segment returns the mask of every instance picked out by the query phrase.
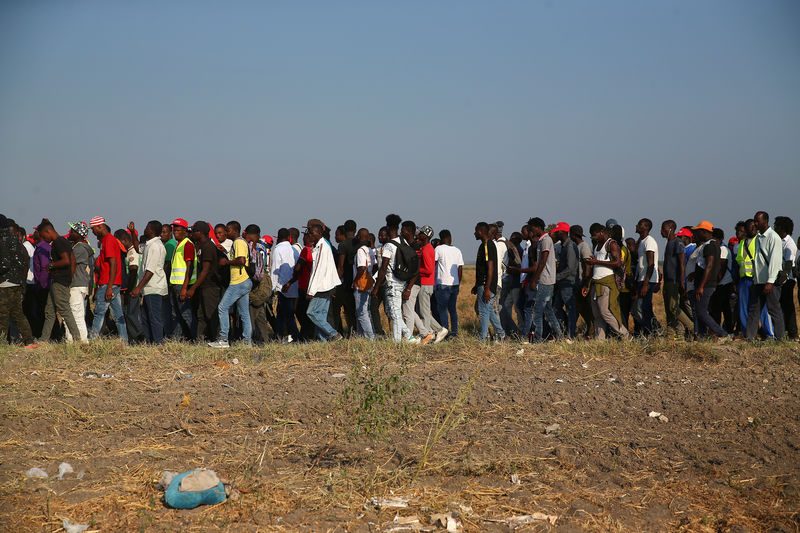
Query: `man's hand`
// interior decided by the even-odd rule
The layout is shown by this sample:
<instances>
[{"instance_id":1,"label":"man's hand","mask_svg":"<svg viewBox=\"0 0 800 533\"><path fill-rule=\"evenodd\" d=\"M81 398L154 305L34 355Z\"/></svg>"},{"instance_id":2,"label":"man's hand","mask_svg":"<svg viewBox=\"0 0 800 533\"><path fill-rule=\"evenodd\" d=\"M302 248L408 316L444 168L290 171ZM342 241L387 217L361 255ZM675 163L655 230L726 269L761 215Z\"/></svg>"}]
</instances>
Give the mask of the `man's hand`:
<instances>
[{"instance_id":1,"label":"man's hand","mask_svg":"<svg viewBox=\"0 0 800 533\"><path fill-rule=\"evenodd\" d=\"M642 283L642 287L639 291L639 297L644 298L647 296L648 288L648 282L646 281Z\"/></svg>"},{"instance_id":2,"label":"man's hand","mask_svg":"<svg viewBox=\"0 0 800 533\"><path fill-rule=\"evenodd\" d=\"M290 287L290 283L285 283L281 288L281 292L284 293L288 292L288 291Z\"/></svg>"},{"instance_id":3,"label":"man's hand","mask_svg":"<svg viewBox=\"0 0 800 533\"><path fill-rule=\"evenodd\" d=\"M591 266L596 265L598 261L595 257L591 257L591 256L584 259L584 263Z\"/></svg>"},{"instance_id":4,"label":"man's hand","mask_svg":"<svg viewBox=\"0 0 800 533\"><path fill-rule=\"evenodd\" d=\"M182 288L179 296L180 301L185 301L187 297L187 290L186 288Z\"/></svg>"},{"instance_id":5,"label":"man's hand","mask_svg":"<svg viewBox=\"0 0 800 533\"><path fill-rule=\"evenodd\" d=\"M307 300L311 300L313 297L312 295L308 294L307 293L306 298Z\"/></svg>"},{"instance_id":6,"label":"man's hand","mask_svg":"<svg viewBox=\"0 0 800 533\"><path fill-rule=\"evenodd\" d=\"M134 299L138 299L138 298L140 295L141 291L138 286L129 293L130 298Z\"/></svg>"},{"instance_id":7,"label":"man's hand","mask_svg":"<svg viewBox=\"0 0 800 533\"><path fill-rule=\"evenodd\" d=\"M133 231L135 231L135 225L133 221L130 221L127 226L127 229Z\"/></svg>"},{"instance_id":8,"label":"man's hand","mask_svg":"<svg viewBox=\"0 0 800 533\"><path fill-rule=\"evenodd\" d=\"M589 292L589 287L584 287L581 289L581 293L584 298L588 296Z\"/></svg>"},{"instance_id":9,"label":"man's hand","mask_svg":"<svg viewBox=\"0 0 800 533\"><path fill-rule=\"evenodd\" d=\"M193 298L194 294L195 294L196 290L195 286L192 286L192 287L188 289L186 293L188 298L190 299Z\"/></svg>"},{"instance_id":10,"label":"man's hand","mask_svg":"<svg viewBox=\"0 0 800 533\"><path fill-rule=\"evenodd\" d=\"M483 296L483 300L486 304L487 303L491 300L491 294L490 290L487 285L487 287L484 290Z\"/></svg>"},{"instance_id":11,"label":"man's hand","mask_svg":"<svg viewBox=\"0 0 800 533\"><path fill-rule=\"evenodd\" d=\"M408 288L404 290L402 294L402 300L406 301L407 300L410 298L411 290L412 289Z\"/></svg>"},{"instance_id":12,"label":"man's hand","mask_svg":"<svg viewBox=\"0 0 800 533\"><path fill-rule=\"evenodd\" d=\"M371 292L371 296L372 298L376 298L378 295L378 288L377 283L372 290Z\"/></svg>"},{"instance_id":13,"label":"man's hand","mask_svg":"<svg viewBox=\"0 0 800 533\"><path fill-rule=\"evenodd\" d=\"M696 296L696 300L699 301L702 297L704 291L704 287L700 287L695 290Z\"/></svg>"},{"instance_id":14,"label":"man's hand","mask_svg":"<svg viewBox=\"0 0 800 533\"><path fill-rule=\"evenodd\" d=\"M771 293L773 288L773 283L767 283L764 285L763 294L767 295Z\"/></svg>"},{"instance_id":15,"label":"man's hand","mask_svg":"<svg viewBox=\"0 0 800 533\"><path fill-rule=\"evenodd\" d=\"M529 289L530 291L534 291L536 289L537 281L531 280L530 279L529 285Z\"/></svg>"},{"instance_id":16,"label":"man's hand","mask_svg":"<svg viewBox=\"0 0 800 533\"><path fill-rule=\"evenodd\" d=\"M105 293L105 300L107 301L111 301L113 298L113 291L111 286L109 285Z\"/></svg>"},{"instance_id":17,"label":"man's hand","mask_svg":"<svg viewBox=\"0 0 800 533\"><path fill-rule=\"evenodd\" d=\"M475 286L473 286L471 290L471 294L476 295L477 295L477 287Z\"/></svg>"}]
</instances>

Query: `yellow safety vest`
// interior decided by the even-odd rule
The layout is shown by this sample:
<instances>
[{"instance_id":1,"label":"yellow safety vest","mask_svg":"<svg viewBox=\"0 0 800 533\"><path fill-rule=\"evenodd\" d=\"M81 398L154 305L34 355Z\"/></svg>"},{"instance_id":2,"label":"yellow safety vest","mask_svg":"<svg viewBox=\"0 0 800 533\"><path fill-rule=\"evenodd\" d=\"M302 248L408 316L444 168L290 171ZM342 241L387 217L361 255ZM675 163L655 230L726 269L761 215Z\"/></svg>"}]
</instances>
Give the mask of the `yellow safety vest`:
<instances>
[{"instance_id":1,"label":"yellow safety vest","mask_svg":"<svg viewBox=\"0 0 800 533\"><path fill-rule=\"evenodd\" d=\"M747 277L752 278L754 275L754 260L756 239L752 238L747 245L747 254L745 254L745 241L741 241L737 251L736 260L739 265L739 277L742 278Z\"/></svg>"},{"instance_id":2,"label":"yellow safety vest","mask_svg":"<svg viewBox=\"0 0 800 533\"><path fill-rule=\"evenodd\" d=\"M187 264L184 258L184 249L189 240L188 238L184 238L177 246L174 252L171 264L170 284L177 285L182 285L184 281L187 270ZM195 250L192 273L189 284L194 284L197 279L197 255Z\"/></svg>"}]
</instances>

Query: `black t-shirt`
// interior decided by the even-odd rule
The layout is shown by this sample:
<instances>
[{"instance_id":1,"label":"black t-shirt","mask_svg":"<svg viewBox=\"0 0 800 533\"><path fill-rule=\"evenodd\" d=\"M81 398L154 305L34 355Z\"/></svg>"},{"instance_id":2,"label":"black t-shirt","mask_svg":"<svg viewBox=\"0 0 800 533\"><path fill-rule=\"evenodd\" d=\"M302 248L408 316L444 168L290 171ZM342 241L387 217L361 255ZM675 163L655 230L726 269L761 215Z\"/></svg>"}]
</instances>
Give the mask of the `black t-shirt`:
<instances>
[{"instance_id":1,"label":"black t-shirt","mask_svg":"<svg viewBox=\"0 0 800 533\"><path fill-rule=\"evenodd\" d=\"M485 286L487 281L488 273L488 260L494 261L495 272L489 283L490 292L497 293L497 250L494 242L490 240L486 244L482 243L479 247L476 260L476 286Z\"/></svg>"},{"instance_id":2,"label":"black t-shirt","mask_svg":"<svg viewBox=\"0 0 800 533\"><path fill-rule=\"evenodd\" d=\"M355 238L345 238L338 246L338 252L339 256L344 255L344 268L342 281L345 287L351 287L353 282L353 266L356 254L360 244Z\"/></svg>"},{"instance_id":3,"label":"black t-shirt","mask_svg":"<svg viewBox=\"0 0 800 533\"><path fill-rule=\"evenodd\" d=\"M60 236L52 242L51 249L51 261L54 262L61 260L61 254L66 253L69 255L72 253L72 246L66 238ZM53 281L65 285L70 285L72 278L71 264L69 262L66 266L52 269L51 272Z\"/></svg>"},{"instance_id":4,"label":"black t-shirt","mask_svg":"<svg viewBox=\"0 0 800 533\"><path fill-rule=\"evenodd\" d=\"M709 258L714 257L714 264L704 288L716 288L718 283L718 277L720 262L720 258L721 254L719 245L714 239L704 245L702 253L706 266L708 266ZM695 270L695 287L699 287L705 274L705 268L702 268L698 265Z\"/></svg>"},{"instance_id":5,"label":"black t-shirt","mask_svg":"<svg viewBox=\"0 0 800 533\"><path fill-rule=\"evenodd\" d=\"M199 247L200 251L200 265L198 269L198 277L204 266L202 263L209 262L210 266L209 273L200 289L217 286L219 287L221 283L219 262L220 258L223 254L217 248L214 242L210 239Z\"/></svg>"}]
</instances>

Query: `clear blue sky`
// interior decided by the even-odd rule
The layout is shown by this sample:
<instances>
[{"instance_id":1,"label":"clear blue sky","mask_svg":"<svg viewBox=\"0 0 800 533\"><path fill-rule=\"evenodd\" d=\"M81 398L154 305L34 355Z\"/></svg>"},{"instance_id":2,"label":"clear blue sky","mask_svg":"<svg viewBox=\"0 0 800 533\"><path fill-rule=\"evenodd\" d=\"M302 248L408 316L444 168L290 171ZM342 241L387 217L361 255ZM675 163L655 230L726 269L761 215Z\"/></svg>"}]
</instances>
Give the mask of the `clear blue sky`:
<instances>
[{"instance_id":1,"label":"clear blue sky","mask_svg":"<svg viewBox=\"0 0 800 533\"><path fill-rule=\"evenodd\" d=\"M0 4L0 211L29 228L46 215L65 231L67 220L104 215L115 230L133 218L141 228L149 218L254 222L270 233L317 216L333 227L350 217L376 231L389 211L438 229L451 228L455 242L472 255L475 221L504 219L508 234L530 216L585 225L614 216L631 232L638 217L675 218L681 226L707 219L727 229L759 208L800 220L800 2L794 1L406 1L6 1Z\"/></svg>"}]
</instances>

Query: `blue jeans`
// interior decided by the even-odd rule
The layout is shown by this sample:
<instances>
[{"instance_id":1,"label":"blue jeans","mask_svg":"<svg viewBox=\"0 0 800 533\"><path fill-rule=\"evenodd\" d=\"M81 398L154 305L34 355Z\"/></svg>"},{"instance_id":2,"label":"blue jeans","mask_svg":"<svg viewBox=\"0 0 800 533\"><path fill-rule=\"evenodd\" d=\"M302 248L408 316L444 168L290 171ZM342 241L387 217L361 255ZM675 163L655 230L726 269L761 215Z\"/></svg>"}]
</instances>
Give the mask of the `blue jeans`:
<instances>
[{"instance_id":1,"label":"blue jeans","mask_svg":"<svg viewBox=\"0 0 800 533\"><path fill-rule=\"evenodd\" d=\"M448 286L444 285L436 285L434 289L439 316L439 323L449 331L451 336L458 336L458 318L456 305L459 291L459 285ZM449 315L449 326L448 323L448 313Z\"/></svg>"},{"instance_id":2,"label":"blue jeans","mask_svg":"<svg viewBox=\"0 0 800 533\"><path fill-rule=\"evenodd\" d=\"M375 339L370 308L370 301L371 293L367 291L354 290L354 295L357 321L356 319L356 333L371 340Z\"/></svg>"},{"instance_id":3,"label":"blue jeans","mask_svg":"<svg viewBox=\"0 0 800 533\"><path fill-rule=\"evenodd\" d=\"M646 282L640 280L637 284L637 298L634 302L632 312L635 321L639 328L640 333L646 335L651 333L653 329L654 314L652 304L652 298L653 292L657 286L657 283L647 283L647 292L645 297L640 296L641 289Z\"/></svg>"},{"instance_id":4,"label":"blue jeans","mask_svg":"<svg viewBox=\"0 0 800 533\"><path fill-rule=\"evenodd\" d=\"M522 316L519 312L520 308L517 304L519 300L520 287L514 283L510 276L504 276L503 281L500 298L500 319L503 327L507 334L515 335L519 335L519 328L512 318L513 308L517 307L518 313L518 319Z\"/></svg>"},{"instance_id":5,"label":"blue jeans","mask_svg":"<svg viewBox=\"0 0 800 533\"><path fill-rule=\"evenodd\" d=\"M235 285L230 285L225 291L218 307L218 311L220 323L220 340L227 342L230 328L230 308L235 305L242 324L242 329L243 339L246 344L250 344L252 339L252 325L250 320L249 305L249 294L252 288L252 281L248 279L243 282Z\"/></svg>"},{"instance_id":6,"label":"blue jeans","mask_svg":"<svg viewBox=\"0 0 800 533\"><path fill-rule=\"evenodd\" d=\"M101 285L97 287L96 296L96 302L94 312L94 321L89 336L91 338L96 338L99 334L101 328L107 311L110 305L112 316L115 322L119 336L127 343L128 342L126 322L123 312L121 297L119 293L120 289L119 285L112 285L113 296L111 301L106 301L105 296L107 285Z\"/></svg>"},{"instance_id":7,"label":"blue jeans","mask_svg":"<svg viewBox=\"0 0 800 533\"><path fill-rule=\"evenodd\" d=\"M294 340L299 340L299 335L297 325L295 321L294 315L296 304L296 298L289 298L278 292L278 298L276 314L278 329L276 332L279 336L291 335Z\"/></svg>"},{"instance_id":8,"label":"blue jeans","mask_svg":"<svg viewBox=\"0 0 800 533\"><path fill-rule=\"evenodd\" d=\"M498 316L494 311L494 301L497 295L490 292L490 298L488 302L485 302L483 297L484 293L484 286L478 286L476 289L476 299L480 321L480 327L478 335L480 341L485 341L488 335L490 321L499 340L505 339L505 332L503 329Z\"/></svg>"},{"instance_id":9,"label":"blue jeans","mask_svg":"<svg viewBox=\"0 0 800 533\"><path fill-rule=\"evenodd\" d=\"M533 306L533 320L535 331L535 340L538 342L543 341L543 337L544 319L546 318L549 325L556 338L560 340L564 336L557 318L553 309L553 297L555 285L547 285L537 284L535 290L535 294Z\"/></svg>"},{"instance_id":10,"label":"blue jeans","mask_svg":"<svg viewBox=\"0 0 800 533\"><path fill-rule=\"evenodd\" d=\"M740 322L740 330L742 335L746 333L750 296L750 290L753 284L753 277L745 277L738 280L738 307ZM774 338L774 328L766 306L762 307L761 316L761 325L767 337Z\"/></svg>"},{"instance_id":11,"label":"blue jeans","mask_svg":"<svg viewBox=\"0 0 800 533\"><path fill-rule=\"evenodd\" d=\"M317 337L322 341L326 341L337 335L337 331L330 324L327 319L331 301L331 296L318 297L314 296L310 301L306 312L308 317L316 327Z\"/></svg>"},{"instance_id":12,"label":"blue jeans","mask_svg":"<svg viewBox=\"0 0 800 533\"><path fill-rule=\"evenodd\" d=\"M528 338L532 332L533 326L533 308L536 294L536 290L531 291L528 285L525 288L520 290L520 306L522 310L522 330L521 332L524 339Z\"/></svg>"},{"instance_id":13,"label":"blue jeans","mask_svg":"<svg viewBox=\"0 0 800 533\"><path fill-rule=\"evenodd\" d=\"M574 338L576 333L577 315L575 296L575 288L573 283L568 281L562 281L556 283L554 295L554 307L557 318L567 325L567 331L566 333L569 338Z\"/></svg>"},{"instance_id":14,"label":"blue jeans","mask_svg":"<svg viewBox=\"0 0 800 533\"><path fill-rule=\"evenodd\" d=\"M169 284L169 292L173 314L176 320L175 326L173 330L170 334L174 336L179 333L187 340L193 340L196 338L197 326L196 318L193 312L191 298L187 298L183 301L180 300L180 293L183 285Z\"/></svg>"},{"instance_id":15,"label":"blue jeans","mask_svg":"<svg viewBox=\"0 0 800 533\"><path fill-rule=\"evenodd\" d=\"M142 324L145 336L148 342L154 344L162 344L164 335L163 324L163 315L162 304L164 300L163 296L157 294L143 295L143 303Z\"/></svg>"}]
</instances>

